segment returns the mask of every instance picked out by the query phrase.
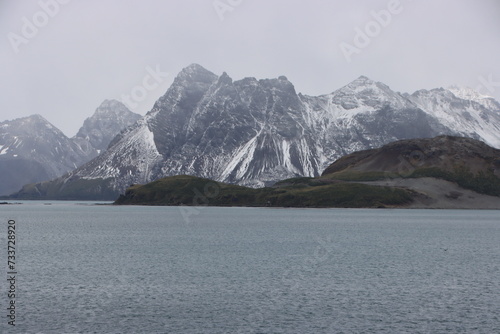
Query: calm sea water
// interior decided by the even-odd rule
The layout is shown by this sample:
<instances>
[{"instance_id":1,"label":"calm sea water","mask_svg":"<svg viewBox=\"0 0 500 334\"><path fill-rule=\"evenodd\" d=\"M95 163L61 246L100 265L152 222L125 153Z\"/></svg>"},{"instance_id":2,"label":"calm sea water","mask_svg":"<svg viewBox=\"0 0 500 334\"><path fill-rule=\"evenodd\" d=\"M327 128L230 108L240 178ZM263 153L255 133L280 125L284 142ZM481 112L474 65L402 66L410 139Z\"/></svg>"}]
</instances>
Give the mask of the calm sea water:
<instances>
[{"instance_id":1,"label":"calm sea water","mask_svg":"<svg viewBox=\"0 0 500 334\"><path fill-rule=\"evenodd\" d=\"M20 205L0 206L0 216L3 221L1 234L2 296L0 333L403 333L500 333L500 211L309 209L133 207L121 207L60 202L45 203L25 202ZM8 218L16 220L16 327L7 325L6 252Z\"/></svg>"}]
</instances>

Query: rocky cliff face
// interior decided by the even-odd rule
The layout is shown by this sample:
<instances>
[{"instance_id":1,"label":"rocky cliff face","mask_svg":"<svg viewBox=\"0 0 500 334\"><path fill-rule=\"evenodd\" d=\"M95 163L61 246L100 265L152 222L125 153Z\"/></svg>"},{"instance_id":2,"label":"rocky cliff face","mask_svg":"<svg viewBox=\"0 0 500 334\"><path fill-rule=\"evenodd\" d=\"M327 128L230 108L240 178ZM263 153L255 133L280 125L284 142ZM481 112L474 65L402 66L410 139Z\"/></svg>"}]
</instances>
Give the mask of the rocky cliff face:
<instances>
[{"instance_id":1,"label":"rocky cliff face","mask_svg":"<svg viewBox=\"0 0 500 334\"><path fill-rule=\"evenodd\" d=\"M105 150L113 138L124 129L137 121L142 117L138 114L132 112L122 103L116 100L105 100L96 110L93 115L85 120L83 125L73 139L88 141L91 147L100 152Z\"/></svg>"},{"instance_id":2,"label":"rocky cliff face","mask_svg":"<svg viewBox=\"0 0 500 334\"><path fill-rule=\"evenodd\" d=\"M53 178L77 167L93 157L93 152L91 148L79 145L68 138L59 130L38 114L27 117L0 123L0 194L8 194L19 189L24 184Z\"/></svg>"},{"instance_id":3,"label":"rocky cliff face","mask_svg":"<svg viewBox=\"0 0 500 334\"><path fill-rule=\"evenodd\" d=\"M144 185L134 185L116 200L114 204L153 205L200 205L200 189L204 189L208 183L217 191L204 199L205 204L213 206L258 206L301 207L375 207L473 209L500 209L500 150L490 147L482 142L470 138L446 136L431 138L403 140L387 144L380 148L356 152L341 158L327 168L320 178L302 177L283 180L270 187L256 189L215 182L209 179L183 175L163 178Z\"/></svg>"},{"instance_id":4,"label":"rocky cliff face","mask_svg":"<svg viewBox=\"0 0 500 334\"><path fill-rule=\"evenodd\" d=\"M431 90L420 90L410 95L406 95L408 99L412 102L428 115L434 118L441 124L449 129L453 129L456 134L481 140L495 147L500 147L500 105L496 100L482 96L470 89L462 89L452 88L451 90L440 88Z\"/></svg>"},{"instance_id":5,"label":"rocky cliff face","mask_svg":"<svg viewBox=\"0 0 500 334\"><path fill-rule=\"evenodd\" d=\"M117 101L110 101L106 100L96 111L94 115L86 120L77 135L70 139L40 115L34 115L0 123L0 195L7 195L19 190L25 184L52 179L60 176L78 167L96 157L100 151L106 149L112 139L122 130L136 121L140 116L129 111L124 105Z\"/></svg>"},{"instance_id":6,"label":"rocky cliff face","mask_svg":"<svg viewBox=\"0 0 500 334\"><path fill-rule=\"evenodd\" d=\"M105 180L115 191L121 192L132 183L146 183L165 176L187 174L214 179L220 181L256 187L270 184L281 179L298 176L318 176L333 161L343 155L356 151L379 147L394 140L429 137L445 134L464 135L480 139L494 146L500 147L500 112L494 102L478 103L477 97L469 101L465 95L442 89L418 92L412 95L396 93L384 84L361 77L333 93L315 97L297 94L292 83L285 77L259 80L250 78L234 81L225 73L218 76L198 65L194 64L182 70L166 93L155 104L153 108L146 116L115 138L105 152L95 159L57 181L65 183L76 180Z\"/></svg>"}]
</instances>

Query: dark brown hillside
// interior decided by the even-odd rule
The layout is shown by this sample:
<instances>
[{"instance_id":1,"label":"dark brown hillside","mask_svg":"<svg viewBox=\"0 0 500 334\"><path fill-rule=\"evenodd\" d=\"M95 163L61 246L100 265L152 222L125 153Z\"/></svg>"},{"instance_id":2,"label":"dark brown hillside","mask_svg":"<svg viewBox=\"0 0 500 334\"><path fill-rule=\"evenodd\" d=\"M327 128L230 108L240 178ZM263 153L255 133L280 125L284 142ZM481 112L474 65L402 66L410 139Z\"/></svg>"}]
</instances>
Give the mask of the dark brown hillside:
<instances>
[{"instance_id":1,"label":"dark brown hillside","mask_svg":"<svg viewBox=\"0 0 500 334\"><path fill-rule=\"evenodd\" d=\"M478 193L496 196L500 196L500 151L474 139L449 136L440 136L435 138L404 140L391 143L377 149L356 152L341 158L332 164L323 172L322 177L331 179L362 182L398 179L422 178L427 177L445 180L456 184L462 188L472 190Z\"/></svg>"},{"instance_id":2,"label":"dark brown hillside","mask_svg":"<svg viewBox=\"0 0 500 334\"><path fill-rule=\"evenodd\" d=\"M398 141L384 146L378 149L355 152L340 159L327 168L320 178L301 177L282 180L271 187L256 189L227 184L190 176L177 176L165 178L145 185L138 185L131 187L114 204L165 205L200 205L201 189L213 188L209 196L201 196L204 205L225 206L268 206L291 207L377 207L471 209L500 209L500 151L475 140L465 138L441 136L435 138Z\"/></svg>"},{"instance_id":3,"label":"dark brown hillside","mask_svg":"<svg viewBox=\"0 0 500 334\"><path fill-rule=\"evenodd\" d=\"M486 173L493 173L496 177L500 177L500 150L491 147L480 141L463 137L441 136L436 138L403 140L391 143L377 149L361 151L342 157L326 168L322 175L325 176L331 174L343 172L386 172L400 174L407 174L418 169L427 168L437 168L449 172L455 172L457 168L465 169L476 175L481 172Z\"/></svg>"}]
</instances>

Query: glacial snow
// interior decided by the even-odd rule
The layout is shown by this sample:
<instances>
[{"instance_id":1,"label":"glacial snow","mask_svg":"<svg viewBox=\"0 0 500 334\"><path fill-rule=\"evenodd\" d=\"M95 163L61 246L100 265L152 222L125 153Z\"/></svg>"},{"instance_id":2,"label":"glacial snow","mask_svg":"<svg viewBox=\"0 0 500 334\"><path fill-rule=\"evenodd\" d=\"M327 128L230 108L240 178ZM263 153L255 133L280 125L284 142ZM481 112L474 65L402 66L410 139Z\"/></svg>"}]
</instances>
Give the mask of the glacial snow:
<instances>
[{"instance_id":1,"label":"glacial snow","mask_svg":"<svg viewBox=\"0 0 500 334\"><path fill-rule=\"evenodd\" d=\"M431 116L435 117L444 125L465 136L474 137L483 141L493 147L500 148L500 110L491 110L475 100L482 95L469 89L462 89L454 88L450 90L442 89L424 90L420 90L409 96L409 99L416 105Z\"/></svg>"},{"instance_id":2,"label":"glacial snow","mask_svg":"<svg viewBox=\"0 0 500 334\"><path fill-rule=\"evenodd\" d=\"M430 134L459 134L480 139L492 146L500 148L500 113L487 107L499 103L466 90L454 89L450 90L440 89L418 91L411 95L394 92L387 85L361 77L334 92L316 97L295 94L293 87L285 78L264 80L249 78L234 82L227 78L220 80L204 72L199 75L202 83L197 82L199 68L191 67L176 79L165 95L158 100L153 110L131 128L122 133L119 141L89 164L78 170L78 175L84 178L114 178L116 186L122 190L131 183L144 183L160 177L179 174L190 174L244 185L261 186L270 181L296 176L316 176L340 156L359 150L377 147L398 139L405 139L408 134L397 130L400 125L387 118L385 125L376 123L381 111L386 110L389 115L402 115L403 129L412 129L419 124L407 124L413 115L427 115L423 122L434 121L442 127ZM173 148L169 141L167 157L162 156L160 137L179 144ZM196 92L196 100L186 100L187 92ZM221 132L227 136L211 137L208 132ZM426 123L420 126L429 131L435 125ZM234 132L236 122L245 133ZM200 137L201 142L189 140ZM219 140L215 146L211 140Z\"/></svg>"}]
</instances>

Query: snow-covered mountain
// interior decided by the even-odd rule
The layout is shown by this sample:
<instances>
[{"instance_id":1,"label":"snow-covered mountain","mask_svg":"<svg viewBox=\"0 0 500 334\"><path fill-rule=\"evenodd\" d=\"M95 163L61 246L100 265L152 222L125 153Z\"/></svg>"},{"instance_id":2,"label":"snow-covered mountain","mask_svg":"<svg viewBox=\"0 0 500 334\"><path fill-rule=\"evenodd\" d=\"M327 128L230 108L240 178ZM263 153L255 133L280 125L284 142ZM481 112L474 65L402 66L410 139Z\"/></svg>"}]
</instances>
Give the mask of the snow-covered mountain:
<instances>
[{"instance_id":1,"label":"snow-covered mountain","mask_svg":"<svg viewBox=\"0 0 500 334\"><path fill-rule=\"evenodd\" d=\"M438 88L430 90L420 90L410 95L407 95L408 99L429 115L437 119L440 123L448 128L453 129L457 135L479 139L492 146L498 148L500 147L500 104L492 98L482 96L478 93L470 89L460 89L454 88L450 89Z\"/></svg>"},{"instance_id":2,"label":"snow-covered mountain","mask_svg":"<svg viewBox=\"0 0 500 334\"><path fill-rule=\"evenodd\" d=\"M181 71L169 89L156 103L149 113L114 139L107 150L93 160L52 183L66 186L74 182L87 183L93 187L90 193L98 193L104 184L117 194L131 184L148 182L168 175L187 174L210 178L220 181L252 186L266 185L280 179L297 176L318 176L330 164L341 156L359 150L379 147L395 140L429 137L445 134L467 136L479 139L495 147L500 147L500 110L497 102L451 90L439 89L417 92L411 95L394 92L387 86L362 76L344 87L329 94L315 97L297 94L291 82L285 77L259 80L250 78L234 81L225 73L218 76L198 65L192 64Z\"/></svg>"},{"instance_id":3,"label":"snow-covered mountain","mask_svg":"<svg viewBox=\"0 0 500 334\"><path fill-rule=\"evenodd\" d=\"M105 149L112 139L122 130L141 117L129 111L124 105L117 101L110 101L106 100L96 111L94 115L86 120L76 137L69 138L40 115L34 115L0 123L0 195L7 195L19 190L25 184L43 181L58 177L78 167L96 157L101 149Z\"/></svg>"},{"instance_id":4,"label":"snow-covered mountain","mask_svg":"<svg viewBox=\"0 0 500 334\"><path fill-rule=\"evenodd\" d=\"M405 97L393 91L383 83L373 81L362 76L331 94L314 97L299 95L306 108L306 118L307 124L317 136L317 142L322 146L323 156L321 163L320 172L334 160L341 156L355 151L378 147L395 140L425 137L432 137L438 134L448 134L454 131L443 126L435 119L427 114Z\"/></svg>"},{"instance_id":5,"label":"snow-covered mountain","mask_svg":"<svg viewBox=\"0 0 500 334\"><path fill-rule=\"evenodd\" d=\"M480 104L484 107L491 110L500 110L500 103L490 96L484 95L470 88L466 87L451 86L446 88L453 93L456 97L463 100L467 100L476 102Z\"/></svg>"},{"instance_id":6,"label":"snow-covered mountain","mask_svg":"<svg viewBox=\"0 0 500 334\"><path fill-rule=\"evenodd\" d=\"M64 135L61 131L39 115L30 116L0 123L0 194L8 194L20 189L23 184L54 178L74 169L94 156L93 151L87 147L82 147Z\"/></svg>"},{"instance_id":7,"label":"snow-covered mountain","mask_svg":"<svg viewBox=\"0 0 500 334\"><path fill-rule=\"evenodd\" d=\"M122 130L134 123L141 118L141 115L132 112L122 103L116 100L105 100L96 110L94 114L85 120L83 125L79 130L74 139L83 139L89 142L91 146L99 152L104 151L108 146L112 139Z\"/></svg>"}]
</instances>

